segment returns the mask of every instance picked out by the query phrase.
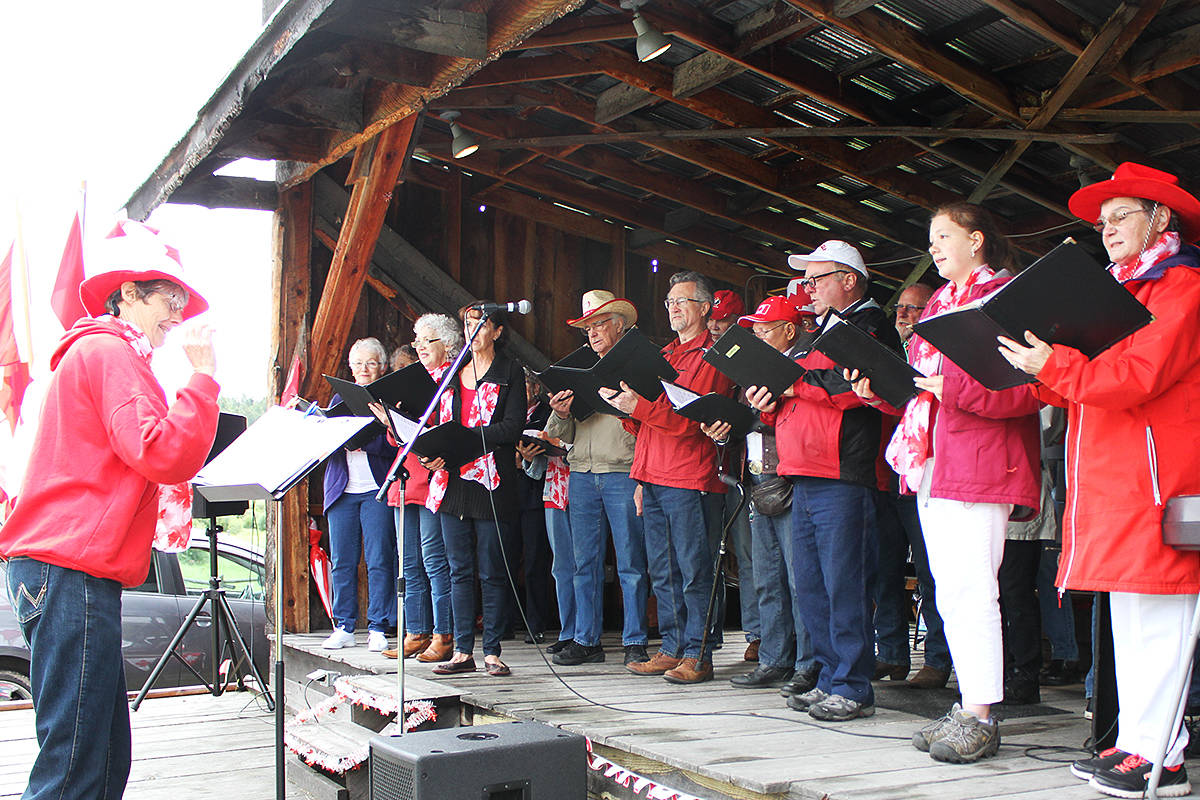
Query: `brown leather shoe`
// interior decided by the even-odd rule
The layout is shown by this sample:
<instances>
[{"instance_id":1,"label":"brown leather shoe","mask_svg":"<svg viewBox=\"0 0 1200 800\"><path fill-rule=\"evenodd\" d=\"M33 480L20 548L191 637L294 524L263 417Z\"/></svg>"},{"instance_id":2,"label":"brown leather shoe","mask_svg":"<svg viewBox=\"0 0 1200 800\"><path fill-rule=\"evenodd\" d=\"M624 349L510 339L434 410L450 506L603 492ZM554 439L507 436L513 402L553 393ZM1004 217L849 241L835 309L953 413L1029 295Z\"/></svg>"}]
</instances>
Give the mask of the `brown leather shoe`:
<instances>
[{"instance_id":1,"label":"brown leather shoe","mask_svg":"<svg viewBox=\"0 0 1200 800\"><path fill-rule=\"evenodd\" d=\"M749 642L743 657L743 660L749 662L758 662L759 656L760 640L753 640L755 641Z\"/></svg>"},{"instance_id":2,"label":"brown leather shoe","mask_svg":"<svg viewBox=\"0 0 1200 800\"><path fill-rule=\"evenodd\" d=\"M894 681L904 680L908 675L910 671L910 667L905 665L897 665L876 660L875 671L872 679L878 681L888 678Z\"/></svg>"},{"instance_id":3,"label":"brown leather shoe","mask_svg":"<svg viewBox=\"0 0 1200 800\"><path fill-rule=\"evenodd\" d=\"M452 635L446 634L434 634L428 647L417 656L418 661L425 663L443 662L449 660L453 653L454 647L454 640Z\"/></svg>"},{"instance_id":4,"label":"brown leather shoe","mask_svg":"<svg viewBox=\"0 0 1200 800\"><path fill-rule=\"evenodd\" d=\"M404 658L409 658L421 652L427 648L431 642L432 638L431 634L406 634L403 641L403 650Z\"/></svg>"},{"instance_id":5,"label":"brown leather shoe","mask_svg":"<svg viewBox=\"0 0 1200 800\"><path fill-rule=\"evenodd\" d=\"M921 689L940 689L945 687L950 675L949 671L944 671L925 665L911 678L906 681L907 685Z\"/></svg>"},{"instance_id":6,"label":"brown leather shoe","mask_svg":"<svg viewBox=\"0 0 1200 800\"><path fill-rule=\"evenodd\" d=\"M665 672L663 676L668 682L679 684L692 684L705 682L713 680L713 671L711 662L700 662L694 658L685 658L678 666Z\"/></svg>"},{"instance_id":7,"label":"brown leather shoe","mask_svg":"<svg viewBox=\"0 0 1200 800\"><path fill-rule=\"evenodd\" d=\"M682 663L682 659L672 657L659 650L650 660L643 662L637 662L626 665L626 669L635 674L650 676L662 675L668 671L677 667Z\"/></svg>"},{"instance_id":8,"label":"brown leather shoe","mask_svg":"<svg viewBox=\"0 0 1200 800\"><path fill-rule=\"evenodd\" d=\"M399 649L386 649L380 652L382 656L393 659L397 659L399 654Z\"/></svg>"}]
</instances>

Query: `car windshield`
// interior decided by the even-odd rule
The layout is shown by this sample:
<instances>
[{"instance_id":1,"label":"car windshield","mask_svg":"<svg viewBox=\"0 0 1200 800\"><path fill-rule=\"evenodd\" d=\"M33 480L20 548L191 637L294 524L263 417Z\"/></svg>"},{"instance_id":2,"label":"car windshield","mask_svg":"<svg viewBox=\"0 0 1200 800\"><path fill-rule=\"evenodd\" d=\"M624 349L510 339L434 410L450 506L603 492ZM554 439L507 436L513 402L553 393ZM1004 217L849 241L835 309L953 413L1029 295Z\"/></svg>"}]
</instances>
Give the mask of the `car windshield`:
<instances>
[{"instance_id":1,"label":"car windshield","mask_svg":"<svg viewBox=\"0 0 1200 800\"><path fill-rule=\"evenodd\" d=\"M265 580L263 567L242 556L219 552L217 559L217 568L223 587L229 597L260 600L265 596ZM195 546L177 555L186 590L191 595L198 595L209 587L209 556L207 547Z\"/></svg>"}]
</instances>

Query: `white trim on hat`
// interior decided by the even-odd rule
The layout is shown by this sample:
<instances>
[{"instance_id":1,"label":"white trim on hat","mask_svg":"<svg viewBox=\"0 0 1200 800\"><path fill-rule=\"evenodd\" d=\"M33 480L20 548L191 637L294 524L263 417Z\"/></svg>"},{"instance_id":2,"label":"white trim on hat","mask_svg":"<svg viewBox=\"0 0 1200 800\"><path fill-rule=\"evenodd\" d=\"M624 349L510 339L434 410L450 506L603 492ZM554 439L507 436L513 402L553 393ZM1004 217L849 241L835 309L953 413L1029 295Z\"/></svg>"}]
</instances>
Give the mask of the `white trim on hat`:
<instances>
[{"instance_id":1,"label":"white trim on hat","mask_svg":"<svg viewBox=\"0 0 1200 800\"><path fill-rule=\"evenodd\" d=\"M793 254L788 256L788 265L796 270L805 270L809 262L823 262L828 261L837 263L847 267L859 273L866 278L870 277L860 253L856 248L846 242L839 240L830 240L823 243L808 255Z\"/></svg>"}]
</instances>

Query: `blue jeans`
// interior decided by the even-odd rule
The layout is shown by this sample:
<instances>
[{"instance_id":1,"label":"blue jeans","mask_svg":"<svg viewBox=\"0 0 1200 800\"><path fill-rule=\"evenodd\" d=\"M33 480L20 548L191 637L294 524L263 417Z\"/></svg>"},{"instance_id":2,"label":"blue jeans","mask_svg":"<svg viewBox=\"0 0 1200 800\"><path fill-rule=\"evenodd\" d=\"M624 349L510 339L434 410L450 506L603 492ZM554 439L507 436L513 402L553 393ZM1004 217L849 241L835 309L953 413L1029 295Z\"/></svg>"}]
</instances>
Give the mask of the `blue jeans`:
<instances>
[{"instance_id":1,"label":"blue jeans","mask_svg":"<svg viewBox=\"0 0 1200 800\"><path fill-rule=\"evenodd\" d=\"M730 528L730 541L727 546L731 547L737 560L741 625L748 643L761 639L760 612L756 591L755 565L757 562L751 542L751 523L749 513L749 503L745 502ZM738 503L738 492L730 490L724 497L724 511L722 519L726 522L732 515ZM748 495L748 488L744 487Z\"/></svg>"},{"instance_id":2,"label":"blue jeans","mask_svg":"<svg viewBox=\"0 0 1200 800\"><path fill-rule=\"evenodd\" d=\"M688 657L706 661L710 654L701 650L705 618L712 586L713 561L709 546L704 493L700 491L643 483L643 514L649 574L658 604L659 627L662 639L661 651L672 657Z\"/></svg>"},{"instance_id":3,"label":"blue jeans","mask_svg":"<svg viewBox=\"0 0 1200 800\"><path fill-rule=\"evenodd\" d=\"M39 750L22 800L93 798L117 800L125 790L131 763L131 735L121 645L121 588L117 582L19 556L7 562L7 580L9 596L31 654L31 682Z\"/></svg>"},{"instance_id":4,"label":"blue jeans","mask_svg":"<svg viewBox=\"0 0 1200 800\"><path fill-rule=\"evenodd\" d=\"M433 633L448 635L452 629L450 575L439 516L422 505L409 504L404 507L402 519L400 508L393 509L398 529L403 522L404 538L404 555L403 574L405 582L404 604L406 633L423 635Z\"/></svg>"},{"instance_id":5,"label":"blue jeans","mask_svg":"<svg viewBox=\"0 0 1200 800\"><path fill-rule=\"evenodd\" d=\"M800 617L797 595L792 588L794 564L792 533L792 513L790 509L771 517L756 513L750 519L754 563L755 594L762 625L759 658L760 665L801 670L810 670L816 664L811 638ZM763 479L755 475L754 484Z\"/></svg>"},{"instance_id":6,"label":"blue jeans","mask_svg":"<svg viewBox=\"0 0 1200 800\"><path fill-rule=\"evenodd\" d=\"M1051 658L1077 662L1079 658L1079 650L1075 634L1073 605L1070 592L1065 590L1060 598L1054 583L1057 571L1060 550L1043 547L1037 578L1037 587L1043 632L1051 644Z\"/></svg>"},{"instance_id":7,"label":"blue jeans","mask_svg":"<svg viewBox=\"0 0 1200 800\"><path fill-rule=\"evenodd\" d=\"M394 519L391 508L384 502L376 501L375 492L343 493L327 510L332 567L333 612L334 624L349 632L355 631L358 615L358 564L361 556L366 562L368 582L367 624L369 630L383 632L396 620L395 572L396 550Z\"/></svg>"},{"instance_id":8,"label":"blue jeans","mask_svg":"<svg viewBox=\"0 0 1200 800\"><path fill-rule=\"evenodd\" d=\"M441 520L447 558L450 570L453 625L456 651L467 654L473 653L475 636L476 572L481 586L484 655L500 655L502 628L508 620L507 603L511 593L499 538L508 534L509 522L502 522L499 529L493 520L461 518L443 514Z\"/></svg>"},{"instance_id":9,"label":"blue jeans","mask_svg":"<svg viewBox=\"0 0 1200 800\"><path fill-rule=\"evenodd\" d=\"M553 556L551 570L555 585L555 592L560 623L559 641L565 641L575 638L576 615L574 585L574 578L576 567L569 515L567 510L547 507L544 511L546 528Z\"/></svg>"},{"instance_id":10,"label":"blue jeans","mask_svg":"<svg viewBox=\"0 0 1200 800\"><path fill-rule=\"evenodd\" d=\"M910 665L908 614L911 599L905 585L905 566L910 548L922 600L921 610L925 625L925 665L949 673L952 663L941 617L937 610L935 596L936 588L930 569L918 515L915 496L900 496L879 492L877 497L878 555L878 573L874 622L877 658L882 662L902 666Z\"/></svg>"},{"instance_id":11,"label":"blue jeans","mask_svg":"<svg viewBox=\"0 0 1200 800\"><path fill-rule=\"evenodd\" d=\"M873 488L830 479L793 477L793 536L795 584L801 617L812 638L816 658L822 668L817 688L865 704L874 704L871 682L874 671L874 635L872 620L877 544Z\"/></svg>"},{"instance_id":12,"label":"blue jeans","mask_svg":"<svg viewBox=\"0 0 1200 800\"><path fill-rule=\"evenodd\" d=\"M574 600L576 611L574 639L585 647L600 644L602 628L605 546L605 516L612 532L617 574L623 598L623 645L645 645L648 641L646 614L649 586L643 521L636 513L632 496L637 485L626 472L601 473L571 472L569 486L569 516L574 549Z\"/></svg>"}]
</instances>

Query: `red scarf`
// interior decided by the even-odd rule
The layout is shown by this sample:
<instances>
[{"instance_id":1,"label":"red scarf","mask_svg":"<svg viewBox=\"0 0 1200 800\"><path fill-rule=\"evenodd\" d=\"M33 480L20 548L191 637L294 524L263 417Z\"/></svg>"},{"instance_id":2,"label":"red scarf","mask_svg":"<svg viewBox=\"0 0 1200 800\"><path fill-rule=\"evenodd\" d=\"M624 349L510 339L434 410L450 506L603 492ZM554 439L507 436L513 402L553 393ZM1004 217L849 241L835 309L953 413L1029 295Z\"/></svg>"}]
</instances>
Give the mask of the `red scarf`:
<instances>
[{"instance_id":1,"label":"red scarf","mask_svg":"<svg viewBox=\"0 0 1200 800\"><path fill-rule=\"evenodd\" d=\"M916 492L919 488L927 459L931 450L931 432L935 407L933 394L924 390L907 403L901 419L885 451L885 458L911 491ZM937 290L927 304L921 318L922 320L965 304L974 286L992 280L996 273L986 265L981 265L973 270L961 288L951 281ZM910 365L925 376L939 375L942 365L942 353L915 333L910 340L907 352Z\"/></svg>"},{"instance_id":2,"label":"red scarf","mask_svg":"<svg viewBox=\"0 0 1200 800\"><path fill-rule=\"evenodd\" d=\"M498 404L499 385L492 383L478 383L476 389L476 402L468 404L464 409L465 415L464 426L471 428L489 424ZM494 490L500 485L493 453L488 453L460 468L460 477L467 480L474 480L490 490ZM431 475L426 507L436 512L443 501L448 484L448 471L440 470ZM453 393L448 391L440 397L439 421L443 423L453 420Z\"/></svg>"},{"instance_id":3,"label":"red scarf","mask_svg":"<svg viewBox=\"0 0 1200 800\"><path fill-rule=\"evenodd\" d=\"M1142 250L1134 261L1126 265L1110 264L1108 270L1119 282L1124 283L1140 276L1157 263L1178 254L1180 247L1180 237L1178 233L1171 231L1165 231L1151 244Z\"/></svg>"}]
</instances>

